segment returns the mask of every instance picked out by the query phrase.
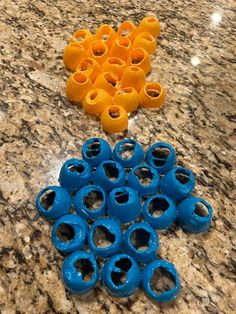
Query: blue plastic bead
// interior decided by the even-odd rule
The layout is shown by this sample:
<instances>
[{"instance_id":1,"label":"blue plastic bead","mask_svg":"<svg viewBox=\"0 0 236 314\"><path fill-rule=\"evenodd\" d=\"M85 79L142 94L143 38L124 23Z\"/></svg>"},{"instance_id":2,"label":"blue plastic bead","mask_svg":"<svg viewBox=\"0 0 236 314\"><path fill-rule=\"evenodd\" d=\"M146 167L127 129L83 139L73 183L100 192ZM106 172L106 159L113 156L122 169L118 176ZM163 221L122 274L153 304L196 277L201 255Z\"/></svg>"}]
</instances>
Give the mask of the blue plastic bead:
<instances>
[{"instance_id":1,"label":"blue plastic bead","mask_svg":"<svg viewBox=\"0 0 236 314\"><path fill-rule=\"evenodd\" d=\"M95 167L99 165L102 162L111 158L111 148L109 144L104 139L100 138L91 138L84 142L84 143L82 147L82 156L84 160L88 162L91 166L91 167Z\"/></svg>"},{"instance_id":2,"label":"blue plastic bead","mask_svg":"<svg viewBox=\"0 0 236 314\"><path fill-rule=\"evenodd\" d=\"M134 189L138 191L138 193L142 196L146 196L155 194L158 191L160 182L160 178L158 172L152 167L146 164L140 164L132 169L128 176L128 185Z\"/></svg>"},{"instance_id":3,"label":"blue plastic bead","mask_svg":"<svg viewBox=\"0 0 236 314\"><path fill-rule=\"evenodd\" d=\"M162 179L160 184L162 193L165 194L177 202L187 197L193 190L195 186L195 180L194 176L191 171L183 167L177 167L172 169L168 172L165 175Z\"/></svg>"},{"instance_id":4,"label":"blue plastic bead","mask_svg":"<svg viewBox=\"0 0 236 314\"><path fill-rule=\"evenodd\" d=\"M76 250L80 249L84 246L87 236L88 228L86 223L84 219L76 215L69 214L61 217L57 220L53 227L52 232L52 240L53 244L57 249L63 253L70 253Z\"/></svg>"},{"instance_id":5,"label":"blue plastic bead","mask_svg":"<svg viewBox=\"0 0 236 314\"><path fill-rule=\"evenodd\" d=\"M110 191L115 188L117 187L124 186L125 182L126 174L124 169L119 163L115 161L109 160L110 161L105 161L100 164L97 168L93 176L93 179L95 184L100 186L106 191Z\"/></svg>"},{"instance_id":6,"label":"blue plastic bead","mask_svg":"<svg viewBox=\"0 0 236 314\"><path fill-rule=\"evenodd\" d=\"M76 158L72 158L72 159L67 160L63 165L60 172L59 178L59 182L61 186L65 188L71 192L76 192L76 191L89 183L91 179L92 170L90 166L86 161L77 159Z\"/></svg>"},{"instance_id":7,"label":"blue plastic bead","mask_svg":"<svg viewBox=\"0 0 236 314\"><path fill-rule=\"evenodd\" d=\"M90 249L96 256L103 257L108 257L113 255L121 250L122 242L122 232L119 225L117 221L111 218L100 218L93 223L89 231L88 236L88 244L90 248ZM103 234L98 235L98 240L100 239L101 240L103 235L106 242L100 246L95 242L94 237L96 232L101 233Z\"/></svg>"},{"instance_id":8,"label":"blue plastic bead","mask_svg":"<svg viewBox=\"0 0 236 314\"><path fill-rule=\"evenodd\" d=\"M36 206L40 214L44 217L49 220L54 220L68 213L69 213L71 205L71 197L68 191L65 189L61 187L53 186L48 186L40 191L37 196L36 201Z\"/></svg>"},{"instance_id":9,"label":"blue plastic bead","mask_svg":"<svg viewBox=\"0 0 236 314\"><path fill-rule=\"evenodd\" d=\"M159 244L158 236L154 229L147 223L143 222L137 223L131 225L126 232L124 236L124 248L127 253L133 257L136 261L144 263L148 262L156 258Z\"/></svg>"},{"instance_id":10,"label":"blue plastic bead","mask_svg":"<svg viewBox=\"0 0 236 314\"><path fill-rule=\"evenodd\" d=\"M143 206L143 210L144 220L150 224L154 229L160 230L168 228L172 225L176 217L176 207L173 201L167 196L163 194L158 194L151 197L146 200ZM160 215L156 216L155 217L155 212L160 213Z\"/></svg>"},{"instance_id":11,"label":"blue plastic bead","mask_svg":"<svg viewBox=\"0 0 236 314\"><path fill-rule=\"evenodd\" d=\"M192 196L191 196L181 201L183 202L180 202L177 208L178 212L178 219L181 227L185 230L191 233L197 233L207 231L210 226L212 218L213 210L210 204L205 201L204 199Z\"/></svg>"},{"instance_id":12,"label":"blue plastic bead","mask_svg":"<svg viewBox=\"0 0 236 314\"><path fill-rule=\"evenodd\" d=\"M160 174L164 174L167 172L175 165L176 161L176 153L174 148L169 144L165 142L158 142L154 144L147 150L145 158L146 162L157 170Z\"/></svg>"},{"instance_id":13,"label":"blue plastic bead","mask_svg":"<svg viewBox=\"0 0 236 314\"><path fill-rule=\"evenodd\" d=\"M150 263L144 268L143 273L143 278L142 283L145 293L151 298L156 301L160 303L167 302L169 302L176 298L177 295L180 290L180 283L178 274L173 264L167 261L159 259L160 260L155 260ZM172 279L175 285L172 289L164 291L165 292L158 293L153 290L151 286L151 281L154 274L154 272L159 270L159 272L164 271L168 273Z\"/></svg>"},{"instance_id":14,"label":"blue plastic bead","mask_svg":"<svg viewBox=\"0 0 236 314\"><path fill-rule=\"evenodd\" d=\"M141 205L139 196L137 192L133 189L129 187L121 187L115 189L111 191L108 197L108 215L113 217L119 220L120 223L126 223L134 221L138 216L141 210Z\"/></svg>"},{"instance_id":15,"label":"blue plastic bead","mask_svg":"<svg viewBox=\"0 0 236 314\"><path fill-rule=\"evenodd\" d=\"M126 139L117 143L114 149L113 154L113 160L114 160L120 163L123 167L127 168L131 168L143 162L144 158L144 153L142 147L139 143L134 140L130 139ZM132 154L131 156L124 157L127 152L133 153ZM121 155L124 154L124 156Z\"/></svg>"},{"instance_id":16,"label":"blue plastic bead","mask_svg":"<svg viewBox=\"0 0 236 314\"><path fill-rule=\"evenodd\" d=\"M99 279L99 273L97 264L95 259L92 253L84 251L76 251L66 257L62 267L62 278L64 283L68 290L76 294L81 294L89 292L96 284Z\"/></svg>"},{"instance_id":17,"label":"blue plastic bead","mask_svg":"<svg viewBox=\"0 0 236 314\"><path fill-rule=\"evenodd\" d=\"M76 194L74 198L74 206L77 213L79 215L85 219L87 220L99 218L105 214L106 204L107 200L107 196L103 189L101 187L93 185L88 185L79 190ZM93 205L98 199L101 203L97 204L100 206L93 208Z\"/></svg>"},{"instance_id":18,"label":"blue plastic bead","mask_svg":"<svg viewBox=\"0 0 236 314\"><path fill-rule=\"evenodd\" d=\"M102 269L101 278L103 284L113 296L120 297L127 297L134 293L138 287L140 283L141 279L141 272L137 263L132 257L126 254L116 254L106 261Z\"/></svg>"}]
</instances>

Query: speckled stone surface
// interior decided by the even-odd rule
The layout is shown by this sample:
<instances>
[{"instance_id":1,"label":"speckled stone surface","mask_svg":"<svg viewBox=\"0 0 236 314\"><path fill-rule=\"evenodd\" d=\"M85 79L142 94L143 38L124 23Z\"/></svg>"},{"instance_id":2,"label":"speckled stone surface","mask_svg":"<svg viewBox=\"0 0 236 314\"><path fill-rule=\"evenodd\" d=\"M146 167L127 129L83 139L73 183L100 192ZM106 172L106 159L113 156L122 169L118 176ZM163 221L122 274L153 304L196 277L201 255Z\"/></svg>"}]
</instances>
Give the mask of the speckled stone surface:
<instances>
[{"instance_id":1,"label":"speckled stone surface","mask_svg":"<svg viewBox=\"0 0 236 314\"><path fill-rule=\"evenodd\" d=\"M235 97L235 40L233 32L235 28L234 0L121 1L85 1L61 0L27 1L5 0L0 2L1 57L0 134L0 314L21 313L171 313L235 313L236 297L236 271L235 170ZM150 301L141 291L127 299L114 299L100 285L90 296L82 297L71 296L65 289L60 279L60 267L64 258L51 245L51 225L38 215L35 205L35 197L39 189L45 185L56 184L60 167L65 159L74 156L79 156L82 142L90 136L102 136L112 144L126 136L135 138L146 148L157 140L169 141L177 150L179 163L193 170L197 180L196 194L204 197L214 207L214 216L211 231L197 235L186 234L177 226L168 231L160 232L160 256L174 263L180 275L182 291L173 303L159 306ZM100 23L111 23L115 25L126 19L132 19L137 23L143 16L156 14L161 21L162 33L158 43L158 49L152 61L153 69L149 79L158 80L166 87L168 96L165 107L159 112L141 110L131 118L128 133L112 136L103 133L98 120L83 113L81 109L70 104L65 97L65 82L68 75L62 64L62 52L72 33L79 28L89 28L94 31Z\"/></svg>"}]
</instances>

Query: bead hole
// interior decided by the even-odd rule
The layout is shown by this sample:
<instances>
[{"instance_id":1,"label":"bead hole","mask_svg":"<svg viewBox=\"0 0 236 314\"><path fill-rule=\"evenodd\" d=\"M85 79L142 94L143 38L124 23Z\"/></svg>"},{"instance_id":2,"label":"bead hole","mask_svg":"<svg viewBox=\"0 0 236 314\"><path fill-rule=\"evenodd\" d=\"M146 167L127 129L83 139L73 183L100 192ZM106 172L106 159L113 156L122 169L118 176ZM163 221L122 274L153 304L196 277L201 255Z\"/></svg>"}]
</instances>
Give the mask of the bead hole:
<instances>
[{"instance_id":1,"label":"bead hole","mask_svg":"<svg viewBox=\"0 0 236 314\"><path fill-rule=\"evenodd\" d=\"M105 76L106 81L113 87L116 87L118 83L117 79L109 73L108 72Z\"/></svg>"},{"instance_id":2,"label":"bead hole","mask_svg":"<svg viewBox=\"0 0 236 314\"><path fill-rule=\"evenodd\" d=\"M194 213L197 215L201 217L207 217L209 215L209 211L207 206L201 202L197 202L199 203L195 204L195 208Z\"/></svg>"},{"instance_id":3,"label":"bead hole","mask_svg":"<svg viewBox=\"0 0 236 314\"><path fill-rule=\"evenodd\" d=\"M96 42L92 44L92 49L93 55L99 57L103 55L104 55L104 54L106 51L106 47L100 42Z\"/></svg>"},{"instance_id":4,"label":"bead hole","mask_svg":"<svg viewBox=\"0 0 236 314\"><path fill-rule=\"evenodd\" d=\"M175 174L175 178L182 184L187 184L189 182L190 178L190 176L188 172L182 169L178 169L180 170L176 170Z\"/></svg>"},{"instance_id":5,"label":"bead hole","mask_svg":"<svg viewBox=\"0 0 236 314\"><path fill-rule=\"evenodd\" d=\"M150 185L152 181L154 176L153 175L153 174L149 168L148 168L142 167L144 168L140 168L135 171L135 174L139 181L142 185L146 186Z\"/></svg>"},{"instance_id":6,"label":"bead hole","mask_svg":"<svg viewBox=\"0 0 236 314\"><path fill-rule=\"evenodd\" d=\"M152 278L150 282L151 289L157 294L160 294L173 289L176 285L175 279L173 275L163 267L158 267L154 272Z\"/></svg>"},{"instance_id":7,"label":"bead hole","mask_svg":"<svg viewBox=\"0 0 236 314\"><path fill-rule=\"evenodd\" d=\"M94 275L94 270L93 265L89 259L78 259L74 264L76 270L82 274L82 277L83 281L87 281L85 282L91 281Z\"/></svg>"},{"instance_id":8,"label":"bead hole","mask_svg":"<svg viewBox=\"0 0 236 314\"><path fill-rule=\"evenodd\" d=\"M108 63L117 65L121 65L120 66L124 64L125 63L121 60L117 58L109 58L108 61Z\"/></svg>"},{"instance_id":9,"label":"bead hole","mask_svg":"<svg viewBox=\"0 0 236 314\"><path fill-rule=\"evenodd\" d=\"M121 192L116 192L115 195L115 199L118 204L124 204L128 202L129 198L129 193L126 191L119 191Z\"/></svg>"},{"instance_id":10,"label":"bead hole","mask_svg":"<svg viewBox=\"0 0 236 314\"><path fill-rule=\"evenodd\" d=\"M93 63L92 61L88 59L89 60L85 59L87 60L82 61L80 65L80 71L86 71L92 68L93 67Z\"/></svg>"},{"instance_id":11,"label":"bead hole","mask_svg":"<svg viewBox=\"0 0 236 314\"><path fill-rule=\"evenodd\" d=\"M143 50L139 49L137 49L131 53L131 63L134 64L140 64L143 60L145 58L145 54Z\"/></svg>"},{"instance_id":12,"label":"bead hole","mask_svg":"<svg viewBox=\"0 0 236 314\"><path fill-rule=\"evenodd\" d=\"M55 192L51 190L48 190L46 191L41 195L40 200L41 205L44 209L44 210L48 211L52 209L56 195L56 193Z\"/></svg>"},{"instance_id":13,"label":"bead hole","mask_svg":"<svg viewBox=\"0 0 236 314\"><path fill-rule=\"evenodd\" d=\"M85 32L83 31L78 31L77 33L76 31L75 37L78 42L80 42L84 41L84 40L86 36Z\"/></svg>"},{"instance_id":14,"label":"bead hole","mask_svg":"<svg viewBox=\"0 0 236 314\"><path fill-rule=\"evenodd\" d=\"M120 27L120 35L123 36L127 36L132 30L132 25L128 22L123 23Z\"/></svg>"},{"instance_id":15,"label":"bead hole","mask_svg":"<svg viewBox=\"0 0 236 314\"><path fill-rule=\"evenodd\" d=\"M106 177L110 180L113 181L117 180L119 177L119 171L115 164L109 163L108 163L104 165L103 168L105 172Z\"/></svg>"},{"instance_id":16,"label":"bead hole","mask_svg":"<svg viewBox=\"0 0 236 314\"><path fill-rule=\"evenodd\" d=\"M90 210L96 210L100 208L102 204L104 199L103 198L103 194L99 191L95 190L91 190L84 198L83 201L85 206Z\"/></svg>"},{"instance_id":17,"label":"bead hole","mask_svg":"<svg viewBox=\"0 0 236 314\"><path fill-rule=\"evenodd\" d=\"M130 87L125 87L127 88L123 88L118 91L117 94L127 94L132 92L132 88Z\"/></svg>"},{"instance_id":18,"label":"bead hole","mask_svg":"<svg viewBox=\"0 0 236 314\"><path fill-rule=\"evenodd\" d=\"M146 94L151 97L154 98L160 97L159 96L161 92L161 88L159 84L153 83L149 83L151 84L147 84L145 88Z\"/></svg>"},{"instance_id":19,"label":"bead hole","mask_svg":"<svg viewBox=\"0 0 236 314\"><path fill-rule=\"evenodd\" d=\"M148 34L149 33L145 33L140 36L148 41L152 42L153 40L153 39L152 35Z\"/></svg>"},{"instance_id":20,"label":"bead hole","mask_svg":"<svg viewBox=\"0 0 236 314\"><path fill-rule=\"evenodd\" d=\"M116 119L120 117L120 111L118 107L114 107L114 106L111 108L109 108L109 115L112 119Z\"/></svg>"},{"instance_id":21,"label":"bead hole","mask_svg":"<svg viewBox=\"0 0 236 314\"><path fill-rule=\"evenodd\" d=\"M118 286L119 285L121 285L125 283L127 279L127 273L132 266L132 262L127 258L121 258L120 260L115 263L115 267L118 268L120 268L121 272L116 271L112 271L111 276L111 278L114 284Z\"/></svg>"},{"instance_id":22,"label":"bead hole","mask_svg":"<svg viewBox=\"0 0 236 314\"><path fill-rule=\"evenodd\" d=\"M105 248L110 246L114 243L115 239L114 233L113 235L105 226L99 226L94 230L93 239L94 245L98 248Z\"/></svg>"},{"instance_id":23,"label":"bead hole","mask_svg":"<svg viewBox=\"0 0 236 314\"><path fill-rule=\"evenodd\" d=\"M120 38L119 41L119 45L124 47L129 48L130 44L130 41L126 38Z\"/></svg>"},{"instance_id":24,"label":"bead hole","mask_svg":"<svg viewBox=\"0 0 236 314\"><path fill-rule=\"evenodd\" d=\"M148 210L150 214L154 217L157 217L162 216L165 211L169 208L169 204L167 200L163 198L154 198L150 203L148 207Z\"/></svg>"},{"instance_id":25,"label":"bead hole","mask_svg":"<svg viewBox=\"0 0 236 314\"><path fill-rule=\"evenodd\" d=\"M143 251L148 250L149 247L150 233L144 229L137 229L133 231L131 235L131 243L133 247L137 250Z\"/></svg>"},{"instance_id":26,"label":"bead hole","mask_svg":"<svg viewBox=\"0 0 236 314\"><path fill-rule=\"evenodd\" d=\"M101 40L106 41L109 39L111 32L110 27L105 25L105 26L102 27L100 31L100 36Z\"/></svg>"},{"instance_id":27,"label":"bead hole","mask_svg":"<svg viewBox=\"0 0 236 314\"><path fill-rule=\"evenodd\" d=\"M119 154L122 158L123 159L129 159L134 156L135 143L133 143L129 142L131 143L126 143L121 146Z\"/></svg>"},{"instance_id":28,"label":"bead hole","mask_svg":"<svg viewBox=\"0 0 236 314\"><path fill-rule=\"evenodd\" d=\"M168 148L164 147L156 147L153 151L152 149L152 154L155 159L154 158L154 163L156 167L160 167L164 165L166 162L167 157L169 156L171 152L170 151Z\"/></svg>"},{"instance_id":29,"label":"bead hole","mask_svg":"<svg viewBox=\"0 0 236 314\"><path fill-rule=\"evenodd\" d=\"M64 223L63 223L58 226L56 233L57 236L61 242L68 242L74 239L75 235L75 233L74 229L71 225Z\"/></svg>"},{"instance_id":30,"label":"bead hole","mask_svg":"<svg viewBox=\"0 0 236 314\"><path fill-rule=\"evenodd\" d=\"M86 75L85 75L81 73L74 73L73 77L75 81L81 84L86 82L87 80L87 79Z\"/></svg>"},{"instance_id":31,"label":"bead hole","mask_svg":"<svg viewBox=\"0 0 236 314\"><path fill-rule=\"evenodd\" d=\"M75 174L75 172L80 174L83 173L85 169L83 165L69 165L68 168L70 172L74 172Z\"/></svg>"},{"instance_id":32,"label":"bead hole","mask_svg":"<svg viewBox=\"0 0 236 314\"><path fill-rule=\"evenodd\" d=\"M97 92L93 92L90 96L90 99L93 100L97 97L98 93Z\"/></svg>"},{"instance_id":33,"label":"bead hole","mask_svg":"<svg viewBox=\"0 0 236 314\"><path fill-rule=\"evenodd\" d=\"M150 17L146 20L151 23L156 21L157 20L153 17Z\"/></svg>"},{"instance_id":34,"label":"bead hole","mask_svg":"<svg viewBox=\"0 0 236 314\"><path fill-rule=\"evenodd\" d=\"M89 144L87 149L86 154L88 158L92 158L98 156L101 151L100 142L97 140L96 139L93 143Z\"/></svg>"}]
</instances>

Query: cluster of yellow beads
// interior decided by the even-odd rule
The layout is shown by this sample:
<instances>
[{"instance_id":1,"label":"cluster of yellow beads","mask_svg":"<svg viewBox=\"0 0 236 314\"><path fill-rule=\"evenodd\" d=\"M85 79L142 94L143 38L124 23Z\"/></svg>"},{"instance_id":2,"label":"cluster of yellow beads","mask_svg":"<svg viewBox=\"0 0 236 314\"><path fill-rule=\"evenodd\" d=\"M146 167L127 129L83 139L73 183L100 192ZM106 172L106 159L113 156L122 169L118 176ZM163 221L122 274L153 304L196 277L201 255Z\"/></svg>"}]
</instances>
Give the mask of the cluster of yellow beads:
<instances>
[{"instance_id":1,"label":"cluster of yellow beads","mask_svg":"<svg viewBox=\"0 0 236 314\"><path fill-rule=\"evenodd\" d=\"M99 27L94 36L88 29L79 29L73 36L70 43L66 47L64 51L63 60L66 68L74 72L68 79L66 89L66 94L70 101L78 103L82 103L85 112L100 116L102 126L105 131L114 133L123 131L128 128L128 113L135 111L140 106L148 108L158 108L164 103L165 93L163 88L159 83L151 82L146 82L146 76L151 70L150 55L154 53L156 48L156 39L160 33L160 24L157 18L150 16L142 19L138 27L130 21L126 21L121 24L116 32L110 25L104 24Z\"/></svg>"}]
</instances>

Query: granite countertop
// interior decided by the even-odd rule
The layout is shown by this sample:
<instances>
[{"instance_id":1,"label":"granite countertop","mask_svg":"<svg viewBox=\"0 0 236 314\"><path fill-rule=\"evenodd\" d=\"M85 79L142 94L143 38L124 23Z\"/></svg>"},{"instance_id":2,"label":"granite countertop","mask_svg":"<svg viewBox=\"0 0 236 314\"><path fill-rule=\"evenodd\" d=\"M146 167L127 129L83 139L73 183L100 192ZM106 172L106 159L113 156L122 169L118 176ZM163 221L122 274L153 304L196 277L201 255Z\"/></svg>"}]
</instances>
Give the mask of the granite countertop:
<instances>
[{"instance_id":1,"label":"granite countertop","mask_svg":"<svg viewBox=\"0 0 236 314\"><path fill-rule=\"evenodd\" d=\"M235 139L234 135L235 125L235 40L233 32L235 28L234 1L230 0L127 1L62 0L54 1L5 0L0 3L1 56L0 135L0 314L21 313L184 313L235 313L236 295L236 253L235 193ZM179 163L193 170L197 181L196 194L205 198L214 207L214 216L211 231L197 235L186 234L177 226L159 234L161 243L159 256L174 263L180 275L182 291L178 298L170 304L158 305L150 301L141 291L126 299L111 298L102 286L98 286L90 296L76 298L66 291L60 279L60 268L63 258L51 245L51 225L38 215L35 205L35 196L42 186L57 183L59 169L66 158L80 155L81 146L86 138L99 135L113 144L124 137L136 138L145 148L159 140L170 142L177 150ZM127 18L137 22L143 17L154 13L161 21L162 33L158 41L158 49L152 60L153 69L150 78L161 82L167 88L167 99L165 107L160 111L139 110L130 121L129 131L124 134L110 135L104 133L97 119L84 114L81 109L69 103L65 96L65 82L69 74L63 67L62 52L72 33L79 28L89 28L94 31L101 22L116 25Z\"/></svg>"}]
</instances>

